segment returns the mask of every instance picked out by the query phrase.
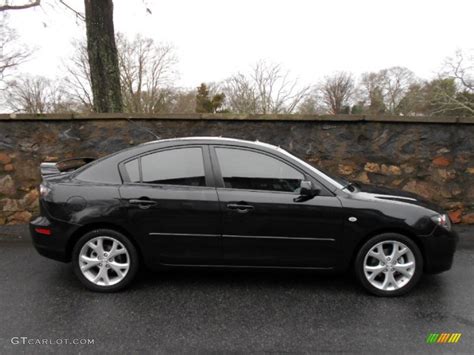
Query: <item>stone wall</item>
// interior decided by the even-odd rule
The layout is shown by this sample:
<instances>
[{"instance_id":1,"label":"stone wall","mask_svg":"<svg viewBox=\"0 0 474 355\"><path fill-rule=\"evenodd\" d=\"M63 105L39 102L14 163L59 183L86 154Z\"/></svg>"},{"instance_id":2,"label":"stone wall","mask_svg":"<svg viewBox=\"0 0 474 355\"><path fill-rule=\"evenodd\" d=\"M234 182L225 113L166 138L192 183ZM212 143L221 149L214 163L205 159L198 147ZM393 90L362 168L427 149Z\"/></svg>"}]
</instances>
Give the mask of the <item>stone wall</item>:
<instances>
[{"instance_id":1,"label":"stone wall","mask_svg":"<svg viewBox=\"0 0 474 355\"><path fill-rule=\"evenodd\" d=\"M328 117L324 116L260 116L194 115L144 117L106 114L95 116L57 116L39 117L0 115L0 224L15 224L27 222L38 209L36 186L40 183L39 167L40 161L50 161L77 156L102 156L120 149L155 139L150 131L162 138L186 136L223 136L268 142L285 148L330 172L355 180L394 187L415 192L439 203L449 210L454 222L474 223L474 118L421 118L349 116Z\"/></svg>"}]
</instances>

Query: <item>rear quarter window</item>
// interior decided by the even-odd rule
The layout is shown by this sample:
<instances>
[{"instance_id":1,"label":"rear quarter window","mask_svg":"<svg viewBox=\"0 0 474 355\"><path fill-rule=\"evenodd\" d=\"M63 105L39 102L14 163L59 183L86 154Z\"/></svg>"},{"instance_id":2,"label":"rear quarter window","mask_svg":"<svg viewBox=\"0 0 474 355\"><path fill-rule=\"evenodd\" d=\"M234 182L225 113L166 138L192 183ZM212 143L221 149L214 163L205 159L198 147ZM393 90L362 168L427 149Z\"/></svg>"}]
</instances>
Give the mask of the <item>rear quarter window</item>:
<instances>
[{"instance_id":1,"label":"rear quarter window","mask_svg":"<svg viewBox=\"0 0 474 355\"><path fill-rule=\"evenodd\" d=\"M128 162L124 164L125 170L126 171L129 178L129 181L133 183L139 183L140 181L139 160L140 159L135 159L133 160Z\"/></svg>"},{"instance_id":2,"label":"rear quarter window","mask_svg":"<svg viewBox=\"0 0 474 355\"><path fill-rule=\"evenodd\" d=\"M101 183L110 184L121 184L122 182L117 165L114 159L105 159L91 165L87 167L76 175L75 179L87 182Z\"/></svg>"}]
</instances>

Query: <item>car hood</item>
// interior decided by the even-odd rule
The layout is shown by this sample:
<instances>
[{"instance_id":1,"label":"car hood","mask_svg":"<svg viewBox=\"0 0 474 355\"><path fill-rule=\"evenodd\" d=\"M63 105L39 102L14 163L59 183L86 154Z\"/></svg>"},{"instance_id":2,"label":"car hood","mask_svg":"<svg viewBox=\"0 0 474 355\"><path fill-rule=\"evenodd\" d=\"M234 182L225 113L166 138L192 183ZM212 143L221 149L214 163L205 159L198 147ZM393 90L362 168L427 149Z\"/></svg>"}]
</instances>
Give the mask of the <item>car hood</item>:
<instances>
[{"instance_id":1,"label":"car hood","mask_svg":"<svg viewBox=\"0 0 474 355\"><path fill-rule=\"evenodd\" d=\"M414 193L397 189L373 185L359 183L355 183L357 190L351 194L358 199L369 200L392 201L394 202L415 205L429 209L439 213L444 213L443 209L437 205Z\"/></svg>"}]
</instances>

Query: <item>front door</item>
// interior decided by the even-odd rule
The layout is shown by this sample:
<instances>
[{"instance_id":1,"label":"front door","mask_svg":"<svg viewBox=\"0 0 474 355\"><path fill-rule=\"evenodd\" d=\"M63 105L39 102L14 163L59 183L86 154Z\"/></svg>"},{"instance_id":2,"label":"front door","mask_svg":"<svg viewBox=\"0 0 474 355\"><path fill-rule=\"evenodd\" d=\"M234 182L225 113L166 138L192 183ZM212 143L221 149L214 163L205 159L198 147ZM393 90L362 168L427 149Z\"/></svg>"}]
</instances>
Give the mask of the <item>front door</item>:
<instances>
[{"instance_id":1,"label":"front door","mask_svg":"<svg viewBox=\"0 0 474 355\"><path fill-rule=\"evenodd\" d=\"M219 228L220 214L216 189L209 183L211 173L207 146L187 146L157 151L131 160L123 164L122 169L128 176L129 182L122 185L120 194L128 214L129 224L142 239L147 255L155 255L160 258L151 262L165 264L213 264L221 255Z\"/></svg>"},{"instance_id":2,"label":"front door","mask_svg":"<svg viewBox=\"0 0 474 355\"><path fill-rule=\"evenodd\" d=\"M310 178L294 165L277 157L261 152L242 148L214 146L213 162L222 186L217 189L222 212L223 255L229 264L248 265L298 267L313 267L332 268L336 262L338 237L342 231L342 209L338 198L321 186L316 186L322 190L318 196L303 202L295 202L301 181Z\"/></svg>"}]
</instances>

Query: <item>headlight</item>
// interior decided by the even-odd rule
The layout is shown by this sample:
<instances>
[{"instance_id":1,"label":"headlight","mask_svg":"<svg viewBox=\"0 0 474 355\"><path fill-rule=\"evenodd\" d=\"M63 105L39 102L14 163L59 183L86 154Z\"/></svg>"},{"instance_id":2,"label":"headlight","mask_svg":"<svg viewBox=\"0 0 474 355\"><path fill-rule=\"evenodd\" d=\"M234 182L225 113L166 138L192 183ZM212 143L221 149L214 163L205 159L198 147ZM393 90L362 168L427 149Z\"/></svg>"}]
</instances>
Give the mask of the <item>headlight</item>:
<instances>
[{"instance_id":1,"label":"headlight","mask_svg":"<svg viewBox=\"0 0 474 355\"><path fill-rule=\"evenodd\" d=\"M440 214L438 215L432 216L431 219L433 221L437 224L441 226L449 231L451 230L451 223L448 215L446 214Z\"/></svg>"},{"instance_id":2,"label":"headlight","mask_svg":"<svg viewBox=\"0 0 474 355\"><path fill-rule=\"evenodd\" d=\"M51 190L50 188L45 186L46 185L41 184L39 187L40 196L43 198L44 198L49 194Z\"/></svg>"}]
</instances>

